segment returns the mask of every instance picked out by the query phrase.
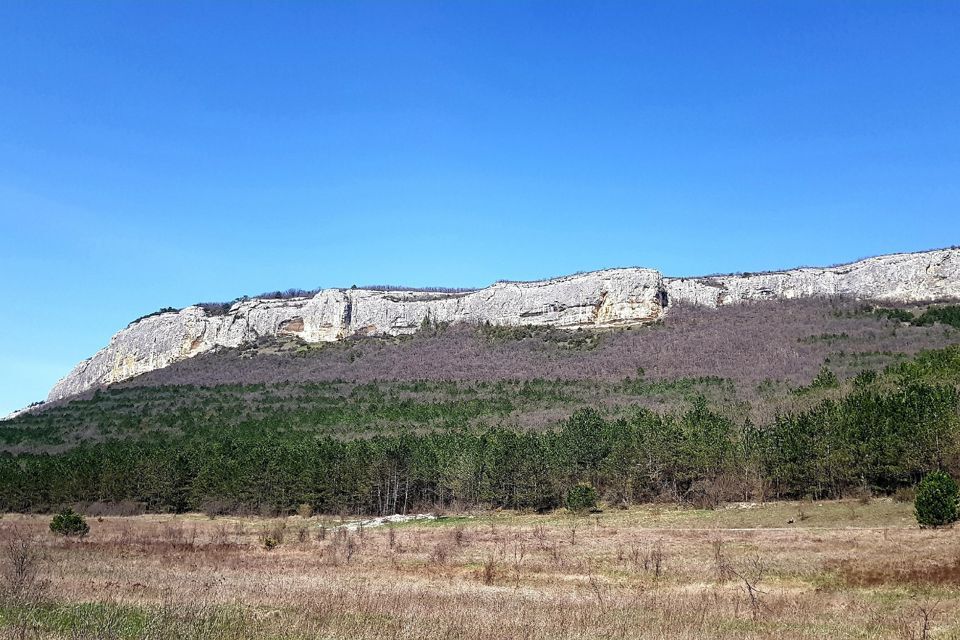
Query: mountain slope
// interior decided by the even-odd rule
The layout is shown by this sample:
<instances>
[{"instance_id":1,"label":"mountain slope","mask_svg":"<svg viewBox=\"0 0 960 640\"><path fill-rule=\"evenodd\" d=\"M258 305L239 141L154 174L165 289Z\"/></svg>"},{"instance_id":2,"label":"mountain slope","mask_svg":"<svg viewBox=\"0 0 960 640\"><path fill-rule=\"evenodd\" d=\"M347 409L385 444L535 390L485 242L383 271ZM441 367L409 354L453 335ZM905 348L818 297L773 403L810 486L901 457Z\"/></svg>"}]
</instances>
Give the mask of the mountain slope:
<instances>
[{"instance_id":1,"label":"mountain slope","mask_svg":"<svg viewBox=\"0 0 960 640\"><path fill-rule=\"evenodd\" d=\"M324 289L311 296L283 299L245 299L224 307L197 306L157 313L135 321L112 338L109 345L78 365L51 389L48 400L65 398L93 388L119 382L219 348L236 348L265 337L293 336L307 343L331 342L357 336L406 335L429 323L526 325L567 329L624 327L662 319L672 307L695 306L718 307L750 301L840 296L853 299L905 303L960 299L960 249L945 249L918 253L881 256L831 268L804 268L778 272L689 278L665 278L654 269L612 269L536 282L499 282L482 290L451 293L424 291L383 291L356 289Z\"/></svg>"},{"instance_id":2,"label":"mountain slope","mask_svg":"<svg viewBox=\"0 0 960 640\"><path fill-rule=\"evenodd\" d=\"M24 416L4 424L0 434L11 448L57 447L109 437L112 429L134 435L146 430L159 412L174 425L193 421L182 412L198 411L208 423L226 428L258 419L264 404L284 415L288 424L320 424L333 433L372 435L410 424L432 429L435 418L445 425L450 415L521 428L550 428L576 408L603 406L614 412L634 404L659 411L682 410L700 395L731 418L749 417L758 425L806 400L790 391L810 383L825 364L842 380L901 361L922 350L940 348L960 341L960 328L930 321L957 307L935 307L933 311L875 310L860 303L835 299L800 299L708 308L691 306L674 307L664 320L642 326L601 330L566 331L547 327L432 326L410 336L357 338L333 343L308 344L291 336L264 338L236 349L217 349L116 384L94 401L94 390L32 409L48 416L37 422ZM396 405L426 407L412 418L402 410L390 415L364 409L371 393ZM494 399L499 408L492 414L451 408L448 402L469 404ZM537 389L550 388L545 397Z\"/></svg>"}]
</instances>

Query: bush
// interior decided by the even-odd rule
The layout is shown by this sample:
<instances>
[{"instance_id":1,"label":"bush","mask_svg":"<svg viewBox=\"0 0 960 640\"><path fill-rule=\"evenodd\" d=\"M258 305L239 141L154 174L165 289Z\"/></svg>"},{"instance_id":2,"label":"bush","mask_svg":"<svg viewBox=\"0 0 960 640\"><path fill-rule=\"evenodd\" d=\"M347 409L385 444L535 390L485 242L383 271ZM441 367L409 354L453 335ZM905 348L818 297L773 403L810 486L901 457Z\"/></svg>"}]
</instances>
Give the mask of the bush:
<instances>
[{"instance_id":1,"label":"bush","mask_svg":"<svg viewBox=\"0 0 960 640\"><path fill-rule=\"evenodd\" d=\"M139 317L131 322L128 327L133 325L145 319L164 314L171 313L177 313L181 310L173 307L164 307L158 310L144 315Z\"/></svg>"},{"instance_id":2,"label":"bush","mask_svg":"<svg viewBox=\"0 0 960 640\"><path fill-rule=\"evenodd\" d=\"M280 540L276 538L271 535L266 535L263 539L263 544L264 548L268 550L272 550L281 544Z\"/></svg>"},{"instance_id":3,"label":"bush","mask_svg":"<svg viewBox=\"0 0 960 640\"><path fill-rule=\"evenodd\" d=\"M825 364L821 369L810 385L810 389L833 389L839 387L839 381L837 377Z\"/></svg>"},{"instance_id":4,"label":"bush","mask_svg":"<svg viewBox=\"0 0 960 640\"><path fill-rule=\"evenodd\" d=\"M46 560L42 545L25 531L15 527L4 532L6 538L0 545L0 603L19 604L35 603L42 599L49 583L41 577L41 569Z\"/></svg>"},{"instance_id":5,"label":"bush","mask_svg":"<svg viewBox=\"0 0 960 640\"><path fill-rule=\"evenodd\" d=\"M919 326L925 326L939 323L955 327L960 329L960 306L955 305L928 309L912 322Z\"/></svg>"},{"instance_id":6,"label":"bush","mask_svg":"<svg viewBox=\"0 0 960 640\"><path fill-rule=\"evenodd\" d=\"M930 473L922 480L917 489L915 504L915 513L917 520L921 527L937 527L947 525L957 521L960 517L958 510L958 486L954 479L946 473L938 470Z\"/></svg>"},{"instance_id":7,"label":"bush","mask_svg":"<svg viewBox=\"0 0 960 640\"><path fill-rule=\"evenodd\" d=\"M874 310L874 315L894 321L910 323L914 321L914 315L905 309L878 309Z\"/></svg>"},{"instance_id":8,"label":"bush","mask_svg":"<svg viewBox=\"0 0 960 640\"><path fill-rule=\"evenodd\" d=\"M260 532L260 541L265 549L272 550L284 543L286 527L286 522L280 521L269 526Z\"/></svg>"},{"instance_id":9,"label":"bush","mask_svg":"<svg viewBox=\"0 0 960 640\"><path fill-rule=\"evenodd\" d=\"M90 528L83 517L71 509L67 508L53 518L50 524L50 530L55 534L70 537L77 537L82 538L89 533Z\"/></svg>"},{"instance_id":10,"label":"bush","mask_svg":"<svg viewBox=\"0 0 960 640\"><path fill-rule=\"evenodd\" d=\"M584 483L579 483L568 490L566 501L566 505L569 510L576 513L584 513L596 507L598 499L598 495L595 489L591 485Z\"/></svg>"}]
</instances>

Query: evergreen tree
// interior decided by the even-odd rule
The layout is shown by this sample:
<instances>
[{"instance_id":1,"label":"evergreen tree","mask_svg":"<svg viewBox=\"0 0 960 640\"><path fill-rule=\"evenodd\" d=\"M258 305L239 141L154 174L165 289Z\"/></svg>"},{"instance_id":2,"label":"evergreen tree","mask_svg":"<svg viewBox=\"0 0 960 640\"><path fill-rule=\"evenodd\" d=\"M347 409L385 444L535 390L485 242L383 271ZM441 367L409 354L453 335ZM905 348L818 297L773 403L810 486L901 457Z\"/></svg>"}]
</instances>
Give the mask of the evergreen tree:
<instances>
[{"instance_id":1,"label":"evergreen tree","mask_svg":"<svg viewBox=\"0 0 960 640\"><path fill-rule=\"evenodd\" d=\"M960 519L958 500L959 495L956 481L949 475L942 471L937 470L930 473L922 480L917 489L915 504L915 515L921 527L938 527L948 525Z\"/></svg>"}]
</instances>

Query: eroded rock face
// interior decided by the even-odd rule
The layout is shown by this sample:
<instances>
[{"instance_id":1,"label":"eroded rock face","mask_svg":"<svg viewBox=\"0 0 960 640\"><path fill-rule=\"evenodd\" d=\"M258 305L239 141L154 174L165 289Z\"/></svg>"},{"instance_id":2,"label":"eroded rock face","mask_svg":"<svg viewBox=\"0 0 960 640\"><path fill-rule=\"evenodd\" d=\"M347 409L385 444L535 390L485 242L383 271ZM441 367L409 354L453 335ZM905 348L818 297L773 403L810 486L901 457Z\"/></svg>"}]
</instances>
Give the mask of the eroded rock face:
<instances>
[{"instance_id":1,"label":"eroded rock face","mask_svg":"<svg viewBox=\"0 0 960 640\"><path fill-rule=\"evenodd\" d=\"M693 304L713 307L747 301L826 296L836 296L884 302L912 303L956 299L960 296L960 249L947 249L919 253L885 255L831 268L804 268L760 274L719 276L696 278L664 278L668 300L672 304Z\"/></svg>"},{"instance_id":2,"label":"eroded rock face","mask_svg":"<svg viewBox=\"0 0 960 640\"><path fill-rule=\"evenodd\" d=\"M114 335L109 345L78 365L51 390L47 400L60 399L95 387L121 381L218 347L236 347L265 336L294 335L308 342L332 341L358 335L396 335L413 333L426 322L556 326L560 328L609 327L643 322L661 317L663 284L659 271L633 268L607 270L537 282L499 283L478 291L459 294L426 293L414 291L324 290L309 298L282 300L247 300L233 305L225 315L208 315L202 308L194 306L141 319Z\"/></svg>"},{"instance_id":3,"label":"eroded rock face","mask_svg":"<svg viewBox=\"0 0 960 640\"><path fill-rule=\"evenodd\" d=\"M418 292L327 289L309 298L282 300L247 300L233 305L225 315L209 315L199 306L145 318L114 335L109 345L81 363L52 389L47 400L64 398L95 387L121 381L219 347L236 347L265 336L294 335L308 342L333 341L359 335L396 335L413 333L426 322L553 326L558 328L611 327L642 323L660 318L672 304L716 306L759 300L825 296L839 296L887 302L917 302L960 299L960 250L954 249L882 256L832 268L805 268L773 273L686 278L663 278L658 271L638 268L606 270L536 282L501 282L475 292L452 294Z\"/></svg>"}]
</instances>

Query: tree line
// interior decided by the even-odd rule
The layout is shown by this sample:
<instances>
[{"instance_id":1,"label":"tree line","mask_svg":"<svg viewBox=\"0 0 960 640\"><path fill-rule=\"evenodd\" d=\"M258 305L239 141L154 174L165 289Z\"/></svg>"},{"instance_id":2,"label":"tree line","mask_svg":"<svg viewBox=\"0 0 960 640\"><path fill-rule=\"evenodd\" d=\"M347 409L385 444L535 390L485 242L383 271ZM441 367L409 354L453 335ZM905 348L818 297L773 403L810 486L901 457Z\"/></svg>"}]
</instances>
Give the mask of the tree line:
<instances>
[{"instance_id":1,"label":"tree line","mask_svg":"<svg viewBox=\"0 0 960 640\"><path fill-rule=\"evenodd\" d=\"M154 432L140 439L86 443L61 453L0 456L0 511L47 511L82 502L137 503L152 511L264 512L287 513L306 503L320 513L373 514L476 507L546 510L560 506L570 486L589 482L609 505L666 500L713 506L723 501L792 498L836 498L862 491L888 493L913 484L931 469L960 470L960 425L957 386L928 379L941 358L957 359L956 350L945 350L932 359L918 358L886 376L867 374L857 378L847 394L823 401L807 411L779 416L767 426L737 421L712 410L702 398L685 411L663 415L639 407L613 419L594 409L579 409L555 430L521 431L495 426L424 432L411 430L365 438L345 439L303 431L269 427L255 419L217 429L192 424L178 433Z\"/></svg>"}]
</instances>

